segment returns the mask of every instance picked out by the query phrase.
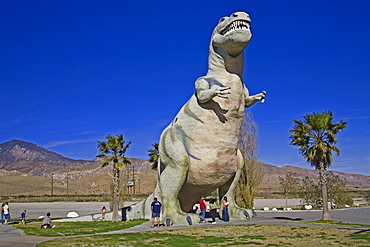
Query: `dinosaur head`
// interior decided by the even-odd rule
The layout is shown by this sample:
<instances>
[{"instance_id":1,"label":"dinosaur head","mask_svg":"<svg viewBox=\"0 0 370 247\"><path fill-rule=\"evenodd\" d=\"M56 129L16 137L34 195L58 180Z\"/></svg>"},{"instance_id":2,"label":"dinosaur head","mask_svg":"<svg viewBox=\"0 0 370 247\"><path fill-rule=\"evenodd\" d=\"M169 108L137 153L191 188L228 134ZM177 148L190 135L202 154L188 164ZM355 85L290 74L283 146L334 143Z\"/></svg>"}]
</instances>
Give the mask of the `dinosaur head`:
<instances>
[{"instance_id":1,"label":"dinosaur head","mask_svg":"<svg viewBox=\"0 0 370 247\"><path fill-rule=\"evenodd\" d=\"M250 29L251 20L248 14L244 12L235 12L229 17L225 17L221 18L218 24L214 30L212 36L212 44L216 50L218 48L228 53L229 56L235 57L242 53L244 49L248 44L252 36Z\"/></svg>"}]
</instances>

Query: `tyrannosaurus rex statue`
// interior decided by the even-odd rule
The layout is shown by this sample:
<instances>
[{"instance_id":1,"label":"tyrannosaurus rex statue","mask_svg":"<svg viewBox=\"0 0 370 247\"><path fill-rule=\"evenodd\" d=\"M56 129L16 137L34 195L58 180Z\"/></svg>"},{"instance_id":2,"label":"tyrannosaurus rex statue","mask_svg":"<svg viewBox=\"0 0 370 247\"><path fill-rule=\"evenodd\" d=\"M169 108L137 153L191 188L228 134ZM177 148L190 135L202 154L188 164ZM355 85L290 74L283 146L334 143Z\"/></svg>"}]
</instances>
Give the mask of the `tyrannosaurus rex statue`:
<instances>
[{"instance_id":1,"label":"tyrannosaurus rex statue","mask_svg":"<svg viewBox=\"0 0 370 247\"><path fill-rule=\"evenodd\" d=\"M160 138L159 150L160 156L157 188L153 196L134 206L128 214L128 218L150 218L150 206L151 198L155 196L163 202L162 218L168 226L174 224L190 224L199 223L198 215L187 213L199 199L203 195L207 195L219 188L219 197L227 196L229 200L229 210L230 218L244 219L251 214L250 210L239 208L235 202L235 191L244 162L243 156L238 148L238 142L242 123L244 116L244 109L265 98L265 92L250 96L242 80L242 75L244 68L244 49L248 44L252 36L250 29L251 20L248 14L243 12L237 12L228 17L221 18L212 35L209 50L209 68L206 76L198 78L195 83L196 92L182 108L172 122L163 132Z\"/></svg>"}]
</instances>

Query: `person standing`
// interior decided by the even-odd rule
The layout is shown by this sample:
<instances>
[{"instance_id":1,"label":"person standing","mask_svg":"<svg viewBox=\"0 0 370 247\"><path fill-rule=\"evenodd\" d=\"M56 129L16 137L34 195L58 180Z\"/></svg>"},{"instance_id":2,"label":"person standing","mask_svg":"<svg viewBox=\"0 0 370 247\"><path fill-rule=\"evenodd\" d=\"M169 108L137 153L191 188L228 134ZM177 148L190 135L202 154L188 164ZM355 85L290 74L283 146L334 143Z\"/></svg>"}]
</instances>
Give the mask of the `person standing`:
<instances>
[{"instance_id":1,"label":"person standing","mask_svg":"<svg viewBox=\"0 0 370 247\"><path fill-rule=\"evenodd\" d=\"M206 209L206 205L205 200L203 195L199 201L200 213L199 217L200 219L200 223L203 223L207 221L205 221Z\"/></svg>"},{"instance_id":2,"label":"person standing","mask_svg":"<svg viewBox=\"0 0 370 247\"><path fill-rule=\"evenodd\" d=\"M3 208L4 210L4 220L5 220L4 224L7 225L8 223L9 218L10 220L10 212L8 202L6 202Z\"/></svg>"},{"instance_id":3,"label":"person standing","mask_svg":"<svg viewBox=\"0 0 370 247\"><path fill-rule=\"evenodd\" d=\"M215 199L211 199L210 202L210 213L212 220L212 222L210 223L214 224L216 223L216 219L215 221L217 210L217 206L216 201Z\"/></svg>"},{"instance_id":4,"label":"person standing","mask_svg":"<svg viewBox=\"0 0 370 247\"><path fill-rule=\"evenodd\" d=\"M229 203L226 196L224 197L223 206L223 219L225 222L229 221L229 217L228 208Z\"/></svg>"},{"instance_id":5,"label":"person standing","mask_svg":"<svg viewBox=\"0 0 370 247\"><path fill-rule=\"evenodd\" d=\"M151 204L152 217L151 222L151 228L154 228L154 223L156 218L157 224L157 226L160 227L160 213L162 208L162 204L160 203L156 197L155 197L153 202Z\"/></svg>"},{"instance_id":6,"label":"person standing","mask_svg":"<svg viewBox=\"0 0 370 247\"><path fill-rule=\"evenodd\" d=\"M102 214L102 221L103 219L104 221L105 217L107 210L105 206L103 206L102 210L101 208Z\"/></svg>"},{"instance_id":7,"label":"person standing","mask_svg":"<svg viewBox=\"0 0 370 247\"><path fill-rule=\"evenodd\" d=\"M2 203L1 210L1 224L4 224L4 217L5 219L4 213L4 209L5 203Z\"/></svg>"},{"instance_id":8,"label":"person standing","mask_svg":"<svg viewBox=\"0 0 370 247\"><path fill-rule=\"evenodd\" d=\"M27 211L25 209L24 212L21 213L22 224L25 224L26 216Z\"/></svg>"}]
</instances>

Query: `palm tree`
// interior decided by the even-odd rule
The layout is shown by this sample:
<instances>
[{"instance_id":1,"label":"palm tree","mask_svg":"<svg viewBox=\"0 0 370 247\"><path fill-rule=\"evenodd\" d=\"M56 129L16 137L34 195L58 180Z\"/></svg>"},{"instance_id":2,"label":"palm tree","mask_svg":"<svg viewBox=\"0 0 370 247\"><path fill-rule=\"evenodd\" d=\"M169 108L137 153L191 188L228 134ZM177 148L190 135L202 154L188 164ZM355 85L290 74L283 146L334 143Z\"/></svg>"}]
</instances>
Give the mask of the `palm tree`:
<instances>
[{"instance_id":1,"label":"palm tree","mask_svg":"<svg viewBox=\"0 0 370 247\"><path fill-rule=\"evenodd\" d=\"M151 162L151 167L153 170L157 170L158 166L159 156L159 150L158 152L159 143L156 142L152 144L153 149L150 149L146 150L148 151L149 160L147 161Z\"/></svg>"},{"instance_id":2,"label":"palm tree","mask_svg":"<svg viewBox=\"0 0 370 247\"><path fill-rule=\"evenodd\" d=\"M340 154L340 150L334 145L338 142L335 138L338 132L346 127L348 123L341 121L337 124L332 123L333 117L332 112L328 111L327 112L319 113L314 112L311 114L306 114L303 122L298 120L293 120L295 123L294 128L290 132L291 145L299 146L299 151L306 160L308 162L314 167L319 170L319 175L322 189L323 209L323 220L330 220L330 217L328 207L327 178L326 171L333 161L332 153L333 151L338 155Z\"/></svg>"},{"instance_id":3,"label":"palm tree","mask_svg":"<svg viewBox=\"0 0 370 247\"><path fill-rule=\"evenodd\" d=\"M126 149L130 146L131 142L125 144L125 142L122 135L112 136L109 135L106 137L107 141L105 142L98 142L98 148L101 153L95 157L103 158L103 162L102 167L109 166L107 165L112 164L113 168L113 211L112 222L118 221L119 193L120 195L120 168L122 168L124 164L130 164L130 158L125 157Z\"/></svg>"}]
</instances>

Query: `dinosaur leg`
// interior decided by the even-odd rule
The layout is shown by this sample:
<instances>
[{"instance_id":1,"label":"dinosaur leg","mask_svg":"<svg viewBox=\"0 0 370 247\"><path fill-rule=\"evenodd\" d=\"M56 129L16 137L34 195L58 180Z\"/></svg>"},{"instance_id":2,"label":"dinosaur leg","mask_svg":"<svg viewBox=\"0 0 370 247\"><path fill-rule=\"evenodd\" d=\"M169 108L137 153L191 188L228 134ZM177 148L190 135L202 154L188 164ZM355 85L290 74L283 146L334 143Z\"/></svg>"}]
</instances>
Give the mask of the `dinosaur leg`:
<instances>
[{"instance_id":1,"label":"dinosaur leg","mask_svg":"<svg viewBox=\"0 0 370 247\"><path fill-rule=\"evenodd\" d=\"M244 166L244 160L240 150L238 150L237 155L238 156L239 168L236 173L234 177L232 178L226 183L219 188L219 198L222 203L224 197L225 195L228 199L229 203L228 210L230 218L231 219L244 219L249 218L253 216L253 212L249 209L245 209L238 206L235 201L236 191L241 174L242 170Z\"/></svg>"},{"instance_id":2,"label":"dinosaur leg","mask_svg":"<svg viewBox=\"0 0 370 247\"><path fill-rule=\"evenodd\" d=\"M175 127L170 127L164 131L161 137L159 149L160 151L160 168L159 183L163 207L162 214L162 218L165 225L169 226L173 224L193 224L199 221L198 215L194 214L184 213L181 208L178 198L179 193L186 180L189 164L189 158L184 145L182 136L176 132Z\"/></svg>"}]
</instances>

